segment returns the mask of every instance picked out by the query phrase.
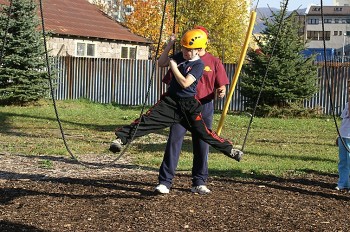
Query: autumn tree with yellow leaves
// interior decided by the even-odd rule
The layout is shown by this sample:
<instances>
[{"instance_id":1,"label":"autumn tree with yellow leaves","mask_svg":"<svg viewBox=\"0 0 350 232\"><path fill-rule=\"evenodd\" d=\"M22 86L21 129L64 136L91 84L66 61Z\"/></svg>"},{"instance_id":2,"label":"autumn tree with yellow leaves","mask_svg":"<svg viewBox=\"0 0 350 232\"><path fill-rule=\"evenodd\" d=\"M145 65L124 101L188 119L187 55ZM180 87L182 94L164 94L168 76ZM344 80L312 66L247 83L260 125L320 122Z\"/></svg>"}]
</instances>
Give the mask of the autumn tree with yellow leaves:
<instances>
[{"instance_id":1,"label":"autumn tree with yellow leaves","mask_svg":"<svg viewBox=\"0 0 350 232\"><path fill-rule=\"evenodd\" d=\"M220 57L225 63L236 63L239 57L243 45L246 32L248 28L249 20L249 15L247 1L229 0L188 0L186 1L178 1L178 17L177 21L181 34L186 30L193 28L196 25L201 25L208 29L209 33L209 44L207 50L216 56Z\"/></svg>"},{"instance_id":2,"label":"autumn tree with yellow leaves","mask_svg":"<svg viewBox=\"0 0 350 232\"><path fill-rule=\"evenodd\" d=\"M176 21L175 31L179 38L187 30L192 28L196 25L200 25L206 27L209 32L209 44L207 50L213 54L219 57L226 63L234 63L238 60L242 47L249 22L248 1L228 0L186 0L186 1L176 1L176 12L175 23ZM124 0L124 5L130 5L135 9L130 15L126 16L125 26L129 28L134 33L149 39L155 43L158 43L164 5L165 1L155 0ZM162 29L162 40L161 49L164 44L173 30L174 24L175 0L167 1L165 19ZM152 48L154 54L157 45Z\"/></svg>"},{"instance_id":3,"label":"autumn tree with yellow leaves","mask_svg":"<svg viewBox=\"0 0 350 232\"><path fill-rule=\"evenodd\" d=\"M139 35L149 40L154 43L151 47L152 56L155 56L155 54L158 44L160 33L162 30L162 38L160 46L162 48L169 36L172 32L173 19L172 18L172 4L167 4L165 11L165 16L161 31L162 17L164 8L164 1L156 0L124 0L124 6L132 6L133 10L129 15L125 15L125 20L124 25L132 31L135 34ZM161 53L162 49L161 49L159 54Z\"/></svg>"}]
</instances>

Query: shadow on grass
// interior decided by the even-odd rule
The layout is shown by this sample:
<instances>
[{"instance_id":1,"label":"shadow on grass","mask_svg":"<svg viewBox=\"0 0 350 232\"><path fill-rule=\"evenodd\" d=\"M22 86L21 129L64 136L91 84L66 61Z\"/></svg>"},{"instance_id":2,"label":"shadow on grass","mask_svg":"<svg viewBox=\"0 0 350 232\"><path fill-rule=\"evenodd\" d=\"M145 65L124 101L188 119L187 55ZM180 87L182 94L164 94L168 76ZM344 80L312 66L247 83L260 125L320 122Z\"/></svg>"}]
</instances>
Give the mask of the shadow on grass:
<instances>
[{"instance_id":1,"label":"shadow on grass","mask_svg":"<svg viewBox=\"0 0 350 232\"><path fill-rule=\"evenodd\" d=\"M5 113L4 113L0 113L0 122L2 125L1 133L5 133L11 129L11 124L9 118L14 117L18 117L36 119L53 122L57 122L57 121L56 117L45 117L35 116L28 114ZM81 127L88 128L99 131L111 131L113 132L116 128L117 127L124 125L125 124L107 125L98 125L83 123L69 121L60 119L60 120L63 125L66 124L77 126ZM59 129L58 125L57 124L57 129ZM126 125L129 122L125 122Z\"/></svg>"},{"instance_id":2,"label":"shadow on grass","mask_svg":"<svg viewBox=\"0 0 350 232\"><path fill-rule=\"evenodd\" d=\"M299 156L293 155L282 155L259 152L249 151L248 150L247 155L253 155L257 157L267 157L283 159L297 160L308 161L315 161L330 162L334 162L334 159L330 159L321 157L314 157L298 155Z\"/></svg>"},{"instance_id":3,"label":"shadow on grass","mask_svg":"<svg viewBox=\"0 0 350 232\"><path fill-rule=\"evenodd\" d=\"M12 131L12 126L10 121L9 118L14 117L19 117L36 119L48 121L53 122L57 122L57 119L54 117L45 117L35 116L28 114L5 113L1 113L0 116L0 125L1 123L0 133L13 135L18 136L39 137L31 134L16 132ZM65 120L60 119L61 124L62 122L63 131L65 127L65 124L67 124L84 128L92 129L93 130L105 132L106 131L110 131L113 136L114 134L115 129L125 125L127 125L133 122L136 118L135 119L131 119L126 121L122 125L121 123L113 125L102 125L82 123ZM167 136L168 132L165 130L156 131L156 134ZM59 129L59 125L57 123L57 130ZM40 137L42 137L41 134Z\"/></svg>"},{"instance_id":4,"label":"shadow on grass","mask_svg":"<svg viewBox=\"0 0 350 232\"><path fill-rule=\"evenodd\" d=\"M157 171L159 170L154 168L143 166L141 166L129 164L119 164L117 159L116 162L112 157L110 161L107 161L102 163L97 161L98 162L90 162L78 160L74 159L70 157L69 158L46 155L29 155L17 154L15 155L11 154L14 156L23 157L29 159L47 160L52 161L58 162L75 165L79 165L86 166L86 168L97 169L107 168L126 169L130 170L139 169L146 171ZM0 172L0 179L1 177L1 170Z\"/></svg>"}]
</instances>

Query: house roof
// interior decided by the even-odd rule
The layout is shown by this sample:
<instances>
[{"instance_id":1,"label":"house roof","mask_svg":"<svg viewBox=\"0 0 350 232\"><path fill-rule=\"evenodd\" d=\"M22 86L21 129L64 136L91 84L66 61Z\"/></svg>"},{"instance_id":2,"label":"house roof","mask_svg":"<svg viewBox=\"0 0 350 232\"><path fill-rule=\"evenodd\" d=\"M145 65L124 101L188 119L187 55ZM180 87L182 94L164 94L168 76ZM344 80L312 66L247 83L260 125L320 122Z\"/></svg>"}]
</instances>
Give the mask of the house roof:
<instances>
[{"instance_id":1,"label":"house roof","mask_svg":"<svg viewBox=\"0 0 350 232\"><path fill-rule=\"evenodd\" d=\"M94 5L89 3L87 0L45 0L42 1L45 30L57 35L74 36L90 38L113 40L140 43L152 43L144 38L135 34L134 34L114 20L107 16ZM4 3L8 4L8 0L0 0L0 3Z\"/></svg>"}]
</instances>

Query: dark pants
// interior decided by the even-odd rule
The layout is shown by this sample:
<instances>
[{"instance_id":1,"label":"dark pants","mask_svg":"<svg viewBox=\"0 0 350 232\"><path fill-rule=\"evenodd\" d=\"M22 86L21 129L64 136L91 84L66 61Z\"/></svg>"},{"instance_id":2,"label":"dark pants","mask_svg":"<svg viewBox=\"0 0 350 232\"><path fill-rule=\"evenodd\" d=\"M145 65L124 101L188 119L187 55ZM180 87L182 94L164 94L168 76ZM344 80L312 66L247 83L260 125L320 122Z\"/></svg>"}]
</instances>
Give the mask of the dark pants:
<instances>
[{"instance_id":1,"label":"dark pants","mask_svg":"<svg viewBox=\"0 0 350 232\"><path fill-rule=\"evenodd\" d=\"M169 136L166 147L162 163L159 170L159 175L158 177L159 183L165 185L169 188L171 187L173 178L174 178L180 155L182 145L184 137L187 131L181 124L176 124L171 126ZM208 177L208 160L209 146L207 143L195 136L192 136L193 154L192 179L192 186L204 185ZM202 117L207 127L211 129L212 125L213 115L214 112L213 101L203 104Z\"/></svg>"},{"instance_id":2,"label":"dark pants","mask_svg":"<svg viewBox=\"0 0 350 232\"><path fill-rule=\"evenodd\" d=\"M115 135L121 139L124 144L131 142L133 136L136 138L156 131L157 130L172 126L174 124L179 123L192 133L193 137L203 140L217 150L229 156L233 147L231 142L218 136L216 133L207 128L202 118L201 114L202 106L198 100L194 98L176 99L172 98L169 96L163 96L153 107L138 120L129 125L116 130ZM135 132L136 126L137 127L136 134Z\"/></svg>"}]
</instances>

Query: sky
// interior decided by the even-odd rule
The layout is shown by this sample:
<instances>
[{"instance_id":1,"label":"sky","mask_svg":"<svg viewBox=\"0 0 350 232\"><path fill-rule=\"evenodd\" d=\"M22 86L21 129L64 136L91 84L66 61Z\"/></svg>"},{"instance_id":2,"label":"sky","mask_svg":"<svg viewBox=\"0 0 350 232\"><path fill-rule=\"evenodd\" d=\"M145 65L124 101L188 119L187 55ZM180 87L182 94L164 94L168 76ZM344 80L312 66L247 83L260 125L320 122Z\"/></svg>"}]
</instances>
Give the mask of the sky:
<instances>
[{"instance_id":1,"label":"sky","mask_svg":"<svg viewBox=\"0 0 350 232\"><path fill-rule=\"evenodd\" d=\"M321 3L321 0L289 0L288 3L288 9L289 11L294 10L300 7L301 5L300 9L305 8L306 8L312 3L318 5L322 4ZM258 7L267 7L268 5L272 8L280 8L280 0L258 0L253 0L253 5L254 9L257 3L258 5ZM323 6L331 6L333 2L332 0L323 0Z\"/></svg>"}]
</instances>

